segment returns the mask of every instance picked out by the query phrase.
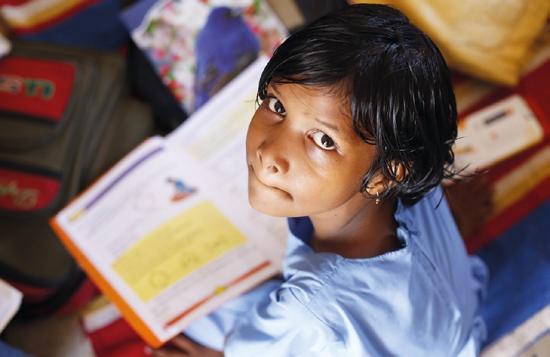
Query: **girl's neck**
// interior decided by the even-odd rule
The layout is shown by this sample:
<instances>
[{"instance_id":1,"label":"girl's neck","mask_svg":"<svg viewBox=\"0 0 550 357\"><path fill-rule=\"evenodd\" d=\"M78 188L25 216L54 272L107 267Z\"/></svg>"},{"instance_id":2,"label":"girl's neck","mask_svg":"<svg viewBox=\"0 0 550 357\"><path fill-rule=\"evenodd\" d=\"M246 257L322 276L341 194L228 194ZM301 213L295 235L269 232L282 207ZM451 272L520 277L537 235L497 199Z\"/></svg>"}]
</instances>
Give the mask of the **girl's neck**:
<instances>
[{"instance_id":1,"label":"girl's neck","mask_svg":"<svg viewBox=\"0 0 550 357\"><path fill-rule=\"evenodd\" d=\"M395 199L384 201L377 206L373 200L367 200L359 198L342 207L339 211L310 216L314 227L314 232L310 245L316 252L328 252L335 253L347 258L370 258L400 248L400 243L396 235L397 224L394 218L396 203Z\"/></svg>"}]
</instances>

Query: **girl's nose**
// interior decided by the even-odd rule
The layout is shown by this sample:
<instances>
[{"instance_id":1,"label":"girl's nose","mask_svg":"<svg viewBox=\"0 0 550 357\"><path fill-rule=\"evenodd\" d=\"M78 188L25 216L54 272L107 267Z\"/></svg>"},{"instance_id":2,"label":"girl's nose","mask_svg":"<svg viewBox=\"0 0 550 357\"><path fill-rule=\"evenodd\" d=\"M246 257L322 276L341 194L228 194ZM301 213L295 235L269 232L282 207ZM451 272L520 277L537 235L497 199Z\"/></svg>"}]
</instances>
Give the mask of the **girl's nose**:
<instances>
[{"instance_id":1,"label":"girl's nose","mask_svg":"<svg viewBox=\"0 0 550 357\"><path fill-rule=\"evenodd\" d=\"M284 174L288 172L289 166L289 161L285 158L285 154L281 150L277 148L272 146L268 147L264 144L257 149L257 158L260 164L262 169L268 174Z\"/></svg>"}]
</instances>

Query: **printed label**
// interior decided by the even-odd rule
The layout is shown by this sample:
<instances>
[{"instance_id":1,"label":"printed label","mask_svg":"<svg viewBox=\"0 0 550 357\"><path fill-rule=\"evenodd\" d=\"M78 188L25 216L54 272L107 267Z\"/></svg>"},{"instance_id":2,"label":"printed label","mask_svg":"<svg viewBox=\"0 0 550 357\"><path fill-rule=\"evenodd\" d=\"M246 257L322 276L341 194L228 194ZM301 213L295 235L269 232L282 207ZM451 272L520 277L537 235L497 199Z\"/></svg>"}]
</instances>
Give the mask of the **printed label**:
<instances>
[{"instance_id":1,"label":"printed label","mask_svg":"<svg viewBox=\"0 0 550 357\"><path fill-rule=\"evenodd\" d=\"M73 65L64 62L49 60L41 60L13 57L9 57L0 60L0 110L24 114L42 118L51 121L58 122L62 117L70 98L74 83L75 75L75 69Z\"/></svg>"}]
</instances>

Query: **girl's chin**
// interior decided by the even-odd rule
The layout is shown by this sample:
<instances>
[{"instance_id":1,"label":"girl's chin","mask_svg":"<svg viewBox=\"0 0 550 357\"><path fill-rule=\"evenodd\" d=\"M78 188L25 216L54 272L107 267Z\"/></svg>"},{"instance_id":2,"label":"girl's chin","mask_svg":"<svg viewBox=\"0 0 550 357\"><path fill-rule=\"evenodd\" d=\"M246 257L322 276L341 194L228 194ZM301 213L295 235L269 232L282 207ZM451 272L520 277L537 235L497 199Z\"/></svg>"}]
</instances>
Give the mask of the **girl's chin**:
<instances>
[{"instance_id":1,"label":"girl's chin","mask_svg":"<svg viewBox=\"0 0 550 357\"><path fill-rule=\"evenodd\" d=\"M252 208L259 212L270 216L279 217L289 217L291 212L288 207L284 207L277 202L277 203L270 200L268 201L260 199L249 194L249 202Z\"/></svg>"},{"instance_id":2,"label":"girl's chin","mask_svg":"<svg viewBox=\"0 0 550 357\"><path fill-rule=\"evenodd\" d=\"M292 198L288 193L281 191L279 192L271 190L266 190L261 187L253 187L249 186L248 193L248 200L252 208L264 214L277 217L286 217L295 216Z\"/></svg>"}]
</instances>

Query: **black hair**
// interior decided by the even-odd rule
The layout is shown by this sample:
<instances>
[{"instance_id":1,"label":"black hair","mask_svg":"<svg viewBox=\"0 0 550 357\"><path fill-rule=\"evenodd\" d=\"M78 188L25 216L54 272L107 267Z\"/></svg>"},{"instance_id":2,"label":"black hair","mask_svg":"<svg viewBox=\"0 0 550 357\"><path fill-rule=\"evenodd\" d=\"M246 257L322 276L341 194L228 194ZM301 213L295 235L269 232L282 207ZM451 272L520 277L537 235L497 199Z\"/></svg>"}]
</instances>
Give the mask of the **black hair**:
<instances>
[{"instance_id":1,"label":"black hair","mask_svg":"<svg viewBox=\"0 0 550 357\"><path fill-rule=\"evenodd\" d=\"M456 105L448 68L439 50L429 37L409 22L407 18L397 10L387 6L359 4L349 6L325 16L292 35L278 47L261 75L258 91L258 98L265 99L268 83L293 83L326 87L341 87L350 107L354 131L366 142L377 146L377 154L372 165L364 177L360 190L366 192L372 176L379 172L390 182L385 191L380 193L380 199L399 196L406 203L413 203L444 179L455 175L449 168L455 159L451 148L457 136L456 117ZM405 175L398 177L397 168L400 164Z\"/></svg>"}]
</instances>

